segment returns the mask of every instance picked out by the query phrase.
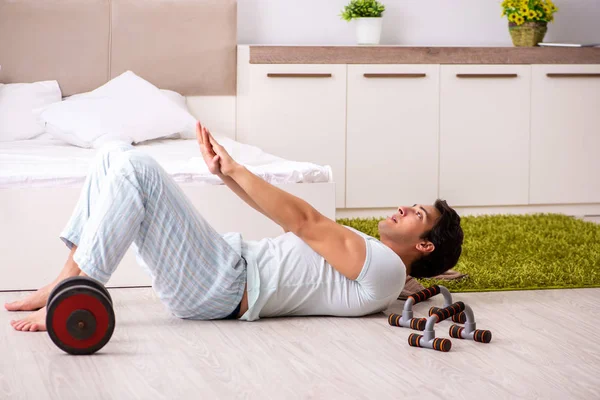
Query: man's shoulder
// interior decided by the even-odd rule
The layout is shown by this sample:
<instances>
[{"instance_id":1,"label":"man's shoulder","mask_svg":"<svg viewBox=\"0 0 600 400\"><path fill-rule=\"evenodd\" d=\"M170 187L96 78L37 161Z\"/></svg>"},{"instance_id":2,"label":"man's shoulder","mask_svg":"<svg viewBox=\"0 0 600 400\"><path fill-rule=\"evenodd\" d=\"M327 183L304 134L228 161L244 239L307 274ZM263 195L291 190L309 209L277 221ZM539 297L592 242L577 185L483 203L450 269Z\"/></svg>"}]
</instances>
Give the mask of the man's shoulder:
<instances>
[{"instance_id":1,"label":"man's shoulder","mask_svg":"<svg viewBox=\"0 0 600 400\"><path fill-rule=\"evenodd\" d=\"M378 239L373 236L369 235L357 229L346 225L340 224L342 226L358 234L363 237L376 240Z\"/></svg>"}]
</instances>

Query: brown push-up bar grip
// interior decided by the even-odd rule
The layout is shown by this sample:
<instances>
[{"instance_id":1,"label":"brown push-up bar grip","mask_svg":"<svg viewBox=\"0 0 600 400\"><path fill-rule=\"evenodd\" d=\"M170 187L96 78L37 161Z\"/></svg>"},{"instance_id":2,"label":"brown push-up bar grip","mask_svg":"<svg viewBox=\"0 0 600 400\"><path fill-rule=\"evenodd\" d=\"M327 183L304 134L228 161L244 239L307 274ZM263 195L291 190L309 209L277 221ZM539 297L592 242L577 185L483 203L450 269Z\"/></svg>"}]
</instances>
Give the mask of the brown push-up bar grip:
<instances>
[{"instance_id":1,"label":"brown push-up bar grip","mask_svg":"<svg viewBox=\"0 0 600 400\"><path fill-rule=\"evenodd\" d=\"M492 339L492 335L491 331L487 330L482 330L476 329L470 332L467 332L464 327L456 325L451 325L449 331L449 335L454 338L461 339L468 339L476 341L482 343L489 343Z\"/></svg>"},{"instance_id":2,"label":"brown push-up bar grip","mask_svg":"<svg viewBox=\"0 0 600 400\"><path fill-rule=\"evenodd\" d=\"M477 341L483 343L488 343L492 340L492 335L490 331L476 329L476 325L473 310L467 305L459 301L441 309L430 309L431 316L428 318L421 335L411 334L408 339L409 345L414 347L427 348L445 352L451 350L451 342L447 339L435 338L435 325L444 320L461 313L465 314L465 326L451 325L449 332L450 336L454 338L467 339Z\"/></svg>"},{"instance_id":3,"label":"brown push-up bar grip","mask_svg":"<svg viewBox=\"0 0 600 400\"><path fill-rule=\"evenodd\" d=\"M424 330L427 319L423 318L412 318L409 322L409 328L417 330ZM402 326L401 321L401 315L393 313L388 316L388 321L390 325L400 327Z\"/></svg>"},{"instance_id":4,"label":"brown push-up bar grip","mask_svg":"<svg viewBox=\"0 0 600 400\"><path fill-rule=\"evenodd\" d=\"M422 331L425 329L426 321L428 321L424 318L412 318L410 322L410 328L416 330Z\"/></svg>"},{"instance_id":5,"label":"brown push-up bar grip","mask_svg":"<svg viewBox=\"0 0 600 400\"><path fill-rule=\"evenodd\" d=\"M410 346L415 347L425 347L444 352L450 351L451 347L451 341L447 339L441 338L435 338L428 342L424 342L423 335L415 334L414 333L409 335L408 342Z\"/></svg>"},{"instance_id":6,"label":"brown push-up bar grip","mask_svg":"<svg viewBox=\"0 0 600 400\"><path fill-rule=\"evenodd\" d=\"M465 310L465 306L463 302L459 301L450 305L431 314L433 316L435 315L438 319L438 323L454 315L456 315Z\"/></svg>"},{"instance_id":7,"label":"brown push-up bar grip","mask_svg":"<svg viewBox=\"0 0 600 400\"><path fill-rule=\"evenodd\" d=\"M466 322L466 315L463 311L459 313L452 316L452 321L456 323L460 323L462 324ZM429 310L429 316L433 315L433 314L439 310L441 309L437 307L431 307Z\"/></svg>"},{"instance_id":8,"label":"brown push-up bar grip","mask_svg":"<svg viewBox=\"0 0 600 400\"><path fill-rule=\"evenodd\" d=\"M401 316L394 315L394 320L389 319L390 325L422 330L423 324L419 319L414 319L412 309L415 304L441 293L444 298L444 306L447 306L453 303L451 293L443 286L434 285L433 286L422 290L409 296L405 302Z\"/></svg>"},{"instance_id":9,"label":"brown push-up bar grip","mask_svg":"<svg viewBox=\"0 0 600 400\"><path fill-rule=\"evenodd\" d=\"M409 298L413 297L414 304L427 300L427 299L436 295L440 293L440 289L438 285L435 285L428 288L424 289L409 296Z\"/></svg>"}]
</instances>

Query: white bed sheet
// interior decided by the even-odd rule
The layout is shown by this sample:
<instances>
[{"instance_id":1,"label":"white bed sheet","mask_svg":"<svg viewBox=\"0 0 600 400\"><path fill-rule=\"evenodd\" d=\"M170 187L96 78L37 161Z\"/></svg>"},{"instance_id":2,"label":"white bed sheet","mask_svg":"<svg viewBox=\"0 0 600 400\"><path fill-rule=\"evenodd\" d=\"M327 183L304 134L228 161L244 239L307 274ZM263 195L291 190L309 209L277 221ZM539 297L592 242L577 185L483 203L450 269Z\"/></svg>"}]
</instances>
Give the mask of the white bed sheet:
<instances>
[{"instance_id":1,"label":"white bed sheet","mask_svg":"<svg viewBox=\"0 0 600 400\"><path fill-rule=\"evenodd\" d=\"M12 188L77 187L83 183L91 162L98 150L79 148L54 139L29 140L0 143L0 189ZM267 153L256 147L244 144L222 136L217 138L234 159L265 180L273 184L333 182L332 171L329 166L322 166L311 163L290 161ZM177 182L187 182L218 185L223 183L220 179L209 172L201 156L197 142L193 139L164 139L141 143L135 147L153 156Z\"/></svg>"}]
</instances>

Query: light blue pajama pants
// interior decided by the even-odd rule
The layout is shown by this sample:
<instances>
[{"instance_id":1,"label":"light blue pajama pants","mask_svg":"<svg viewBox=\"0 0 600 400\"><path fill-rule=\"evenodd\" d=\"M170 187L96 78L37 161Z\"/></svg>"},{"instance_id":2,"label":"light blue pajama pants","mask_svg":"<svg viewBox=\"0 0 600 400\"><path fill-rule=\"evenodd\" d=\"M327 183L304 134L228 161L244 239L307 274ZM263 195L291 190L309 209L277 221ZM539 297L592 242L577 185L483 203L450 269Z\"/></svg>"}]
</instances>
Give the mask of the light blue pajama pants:
<instances>
[{"instance_id":1,"label":"light blue pajama pants","mask_svg":"<svg viewBox=\"0 0 600 400\"><path fill-rule=\"evenodd\" d=\"M130 145L122 143L111 143L100 149L88 174L75 210L60 237L68 247L78 246L73 258L81 270L89 276L105 284L110 278L130 246L134 248L138 259L152 277L152 285L158 296L172 314L180 318L199 319L221 319L227 317L240 304L246 281L246 262L205 220L189 201L179 186L153 158Z\"/></svg>"}]
</instances>

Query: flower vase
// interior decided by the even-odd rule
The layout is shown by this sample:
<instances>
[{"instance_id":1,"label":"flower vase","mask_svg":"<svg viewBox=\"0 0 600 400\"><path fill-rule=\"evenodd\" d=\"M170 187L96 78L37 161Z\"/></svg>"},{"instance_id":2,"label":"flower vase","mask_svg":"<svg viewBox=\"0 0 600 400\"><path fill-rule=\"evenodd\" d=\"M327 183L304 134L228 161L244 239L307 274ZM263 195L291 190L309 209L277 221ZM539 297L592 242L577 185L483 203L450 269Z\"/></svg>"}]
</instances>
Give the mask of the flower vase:
<instances>
[{"instance_id":1,"label":"flower vase","mask_svg":"<svg viewBox=\"0 0 600 400\"><path fill-rule=\"evenodd\" d=\"M356 18L356 33L357 43L360 45L375 45L379 44L382 30L382 17L368 17L366 18Z\"/></svg>"},{"instance_id":2,"label":"flower vase","mask_svg":"<svg viewBox=\"0 0 600 400\"><path fill-rule=\"evenodd\" d=\"M542 42L547 31L547 22L535 21L529 21L519 25L513 22L509 22L509 30L514 46L521 47L530 47L537 46L538 43Z\"/></svg>"}]
</instances>

